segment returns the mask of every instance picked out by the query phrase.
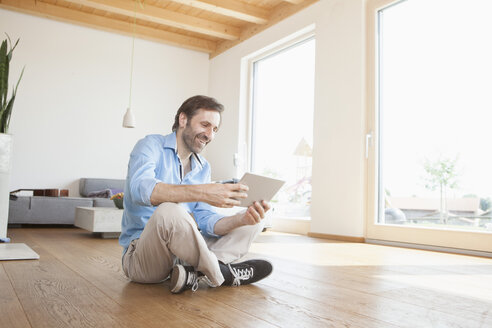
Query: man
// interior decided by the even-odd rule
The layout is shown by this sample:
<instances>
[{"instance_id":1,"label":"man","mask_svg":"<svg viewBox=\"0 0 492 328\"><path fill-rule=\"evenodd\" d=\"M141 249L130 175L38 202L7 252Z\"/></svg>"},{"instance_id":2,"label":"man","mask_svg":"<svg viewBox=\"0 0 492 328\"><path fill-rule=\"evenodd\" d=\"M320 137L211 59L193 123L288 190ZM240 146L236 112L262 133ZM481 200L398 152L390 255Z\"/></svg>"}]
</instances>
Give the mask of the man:
<instances>
[{"instance_id":1,"label":"man","mask_svg":"<svg viewBox=\"0 0 492 328\"><path fill-rule=\"evenodd\" d=\"M247 197L248 186L237 184L210 183L210 165L199 153L213 140L219 128L223 106L214 99L206 96L194 96L185 101L177 112L171 135L149 135L137 143L130 156L124 194L124 209L121 234L119 241L124 248L122 263L125 274L133 281L143 283L158 283L171 276L170 288L172 293L179 293L188 289L196 290L201 279L214 288L221 285L237 286L256 282L272 273L272 264L263 260L252 260L239 263L232 263L247 253L254 238L263 228L263 219L270 206L266 201L254 202L247 210L232 216L225 216L215 212L211 206L228 208L239 204L238 199Z\"/></svg>"}]
</instances>

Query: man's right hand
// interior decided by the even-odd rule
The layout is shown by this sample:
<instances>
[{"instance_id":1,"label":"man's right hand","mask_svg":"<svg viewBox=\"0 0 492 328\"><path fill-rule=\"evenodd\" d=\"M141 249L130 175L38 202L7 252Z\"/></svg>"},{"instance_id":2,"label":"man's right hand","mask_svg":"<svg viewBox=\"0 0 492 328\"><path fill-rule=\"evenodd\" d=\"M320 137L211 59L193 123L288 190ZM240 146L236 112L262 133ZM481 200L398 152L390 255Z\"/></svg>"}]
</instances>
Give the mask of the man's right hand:
<instances>
[{"instance_id":1,"label":"man's right hand","mask_svg":"<svg viewBox=\"0 0 492 328\"><path fill-rule=\"evenodd\" d=\"M213 183L203 185L204 188L203 201L211 205L216 207L229 208L239 205L241 203L238 199L247 197L248 186L241 184L229 184Z\"/></svg>"}]
</instances>

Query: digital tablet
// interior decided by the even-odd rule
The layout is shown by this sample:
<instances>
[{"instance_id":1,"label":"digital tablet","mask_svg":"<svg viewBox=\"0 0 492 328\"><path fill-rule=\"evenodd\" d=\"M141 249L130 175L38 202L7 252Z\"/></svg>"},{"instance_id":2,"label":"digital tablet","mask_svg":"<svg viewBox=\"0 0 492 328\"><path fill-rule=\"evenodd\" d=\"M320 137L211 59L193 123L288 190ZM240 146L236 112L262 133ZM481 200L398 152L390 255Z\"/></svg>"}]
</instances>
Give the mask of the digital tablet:
<instances>
[{"instance_id":1,"label":"digital tablet","mask_svg":"<svg viewBox=\"0 0 492 328\"><path fill-rule=\"evenodd\" d=\"M249 186L248 197L240 200L240 206L247 207L256 201L260 201L263 200L269 202L286 182L284 181L263 176L250 173L245 173L238 183Z\"/></svg>"}]
</instances>

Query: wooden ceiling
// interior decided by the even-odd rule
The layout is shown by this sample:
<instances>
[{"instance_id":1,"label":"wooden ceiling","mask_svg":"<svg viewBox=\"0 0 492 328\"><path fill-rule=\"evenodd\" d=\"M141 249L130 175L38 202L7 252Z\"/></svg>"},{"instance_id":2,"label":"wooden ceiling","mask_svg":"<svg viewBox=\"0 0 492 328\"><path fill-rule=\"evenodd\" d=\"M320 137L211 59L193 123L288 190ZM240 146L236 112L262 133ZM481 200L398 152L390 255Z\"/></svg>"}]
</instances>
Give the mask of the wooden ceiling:
<instances>
[{"instance_id":1,"label":"wooden ceiling","mask_svg":"<svg viewBox=\"0 0 492 328\"><path fill-rule=\"evenodd\" d=\"M0 0L0 8L7 9L63 21L127 35L133 35L134 29L136 37L209 53L211 58L221 53L319 0L175 0L171 1L161 0L106 0Z\"/></svg>"}]
</instances>

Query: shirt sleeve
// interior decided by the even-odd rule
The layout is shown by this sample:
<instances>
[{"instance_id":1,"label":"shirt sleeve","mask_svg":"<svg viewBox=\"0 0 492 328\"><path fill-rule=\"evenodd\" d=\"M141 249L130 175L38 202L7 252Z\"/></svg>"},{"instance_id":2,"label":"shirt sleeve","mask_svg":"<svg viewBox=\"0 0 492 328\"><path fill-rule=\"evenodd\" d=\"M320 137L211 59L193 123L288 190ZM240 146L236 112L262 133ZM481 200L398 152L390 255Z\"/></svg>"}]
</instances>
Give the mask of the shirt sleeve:
<instances>
[{"instance_id":1,"label":"shirt sleeve","mask_svg":"<svg viewBox=\"0 0 492 328\"><path fill-rule=\"evenodd\" d=\"M215 212L209 204L201 202L197 202L193 212L194 217L202 233L208 236L214 237L218 237L220 236L214 233L214 228L216 223L226 215Z\"/></svg>"},{"instance_id":2,"label":"shirt sleeve","mask_svg":"<svg viewBox=\"0 0 492 328\"><path fill-rule=\"evenodd\" d=\"M216 212L211 205L203 202L197 202L193 210L193 215L202 233L208 236L214 237L218 237L220 236L214 233L214 229L216 222L226 216ZM210 183L211 179L210 168L208 162L205 167L206 173L205 172L206 178L203 183Z\"/></svg>"},{"instance_id":3,"label":"shirt sleeve","mask_svg":"<svg viewBox=\"0 0 492 328\"><path fill-rule=\"evenodd\" d=\"M133 201L139 205L146 206L152 206L150 198L156 184L162 182L155 177L155 171L158 159L158 143L154 141L151 138L147 137L137 143L130 156L129 166L128 168L129 188Z\"/></svg>"}]
</instances>

